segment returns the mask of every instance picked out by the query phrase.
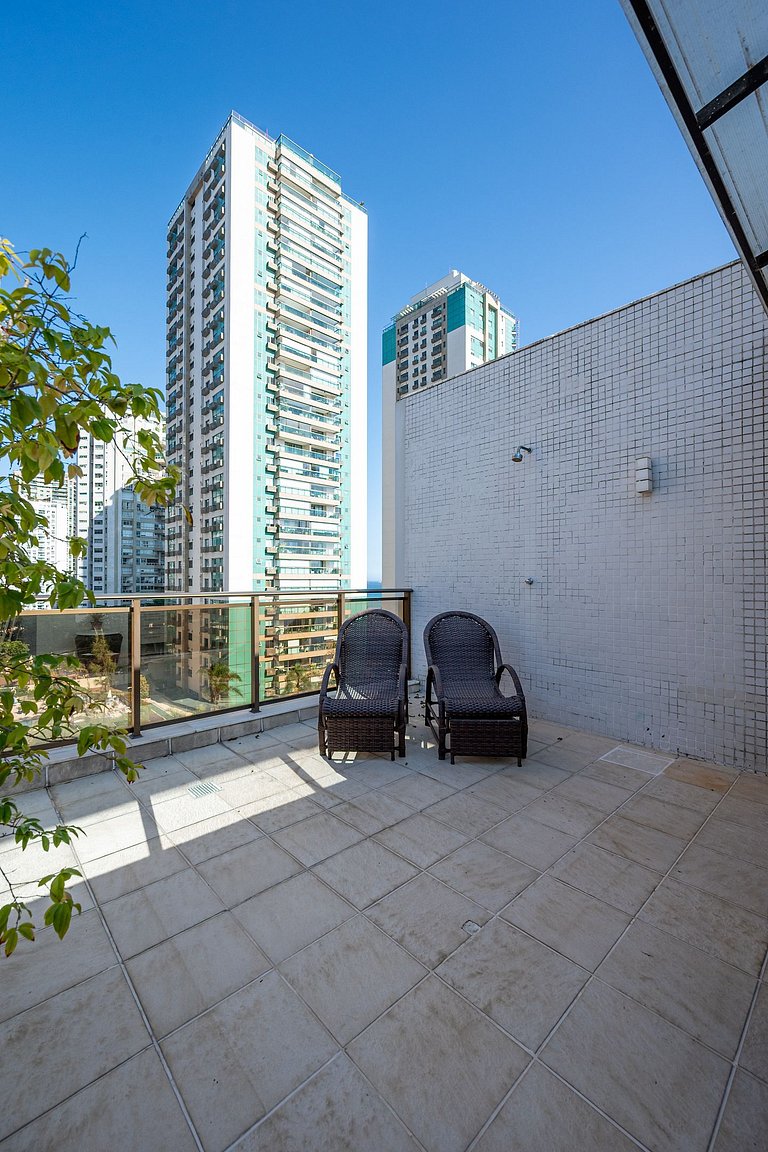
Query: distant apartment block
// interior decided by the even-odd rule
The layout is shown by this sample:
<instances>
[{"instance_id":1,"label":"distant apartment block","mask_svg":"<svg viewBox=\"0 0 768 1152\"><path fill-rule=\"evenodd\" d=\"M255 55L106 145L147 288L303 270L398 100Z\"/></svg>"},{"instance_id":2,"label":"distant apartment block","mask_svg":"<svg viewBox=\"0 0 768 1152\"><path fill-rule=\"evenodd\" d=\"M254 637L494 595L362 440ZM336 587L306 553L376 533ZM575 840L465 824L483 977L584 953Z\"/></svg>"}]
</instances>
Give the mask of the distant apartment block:
<instances>
[{"instance_id":1,"label":"distant apartment block","mask_svg":"<svg viewBox=\"0 0 768 1152\"><path fill-rule=\"evenodd\" d=\"M398 524L402 521L397 513L396 402L408 394L443 381L515 350L518 345L518 320L486 287L454 269L445 277L425 289L398 312L382 335L382 573L384 585L394 586L398 545Z\"/></svg>"},{"instance_id":2,"label":"distant apartment block","mask_svg":"<svg viewBox=\"0 0 768 1152\"><path fill-rule=\"evenodd\" d=\"M38 515L45 517L48 527L46 531L38 533L38 545L30 550L33 561L49 563L61 571L74 571L74 562L69 551L69 539L72 534L71 527L73 504L70 484L66 484L61 487L45 483L40 479L32 481L30 486L29 499Z\"/></svg>"},{"instance_id":3,"label":"distant apartment block","mask_svg":"<svg viewBox=\"0 0 768 1152\"><path fill-rule=\"evenodd\" d=\"M74 462L82 469L82 475L69 483L69 535L80 536L88 541L87 554L77 562L75 570L87 587L99 594L138 594L149 595L164 591L164 510L142 503L128 484L132 471L130 456L130 438L120 437L108 444L96 440L86 433L81 436Z\"/></svg>"},{"instance_id":4,"label":"distant apartment block","mask_svg":"<svg viewBox=\"0 0 768 1152\"><path fill-rule=\"evenodd\" d=\"M392 323L384 330L382 343L383 387L385 393L400 396L420 387L438 382L515 350L518 342L518 323L516 317L502 306L498 298L486 288L457 270L453 271L414 297L394 318Z\"/></svg>"},{"instance_id":5,"label":"distant apartment block","mask_svg":"<svg viewBox=\"0 0 768 1152\"><path fill-rule=\"evenodd\" d=\"M222 129L170 221L167 236L167 385L168 459L184 471L179 503L167 520L167 583L169 591L338 589L365 584L367 572L367 218L364 210L342 192L340 175L283 135L274 140L233 112Z\"/></svg>"}]
</instances>

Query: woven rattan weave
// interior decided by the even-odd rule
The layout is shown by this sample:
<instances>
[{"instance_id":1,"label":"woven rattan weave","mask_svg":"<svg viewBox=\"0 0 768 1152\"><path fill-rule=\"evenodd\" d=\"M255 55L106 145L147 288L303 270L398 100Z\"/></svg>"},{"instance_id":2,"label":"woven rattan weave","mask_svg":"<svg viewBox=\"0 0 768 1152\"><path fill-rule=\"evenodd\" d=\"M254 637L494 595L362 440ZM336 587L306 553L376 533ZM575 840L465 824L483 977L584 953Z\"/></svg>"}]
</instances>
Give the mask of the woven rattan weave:
<instances>
[{"instance_id":1,"label":"woven rattan weave","mask_svg":"<svg viewBox=\"0 0 768 1152\"><path fill-rule=\"evenodd\" d=\"M408 633L402 621L391 612L375 609L353 616L344 623L339 632L334 662L326 668L320 691L318 723L320 753L325 756L351 751L390 752L393 761L396 750L400 756L405 756L405 729L408 717L406 687ZM336 684L335 694L330 694L331 678Z\"/></svg>"},{"instance_id":2,"label":"woven rattan weave","mask_svg":"<svg viewBox=\"0 0 768 1152\"><path fill-rule=\"evenodd\" d=\"M516 757L519 766L527 751L527 719L524 693L517 673L510 665L502 663L497 635L492 627L480 617L467 612L453 611L435 616L425 627L424 642L428 666L425 717L438 743L438 753L441 761L449 751L452 764L456 754ZM514 685L515 694L506 697L499 688L504 671L508 673Z\"/></svg>"}]
</instances>

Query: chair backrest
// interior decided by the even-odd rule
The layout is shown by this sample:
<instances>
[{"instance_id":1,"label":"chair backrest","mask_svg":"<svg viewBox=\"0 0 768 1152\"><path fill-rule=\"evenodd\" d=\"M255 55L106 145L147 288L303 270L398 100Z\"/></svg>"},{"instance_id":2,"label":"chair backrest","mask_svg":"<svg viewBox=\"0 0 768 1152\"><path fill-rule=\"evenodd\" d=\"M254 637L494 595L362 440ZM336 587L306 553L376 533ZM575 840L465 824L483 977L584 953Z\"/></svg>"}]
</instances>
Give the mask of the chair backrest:
<instances>
[{"instance_id":1,"label":"chair backrest","mask_svg":"<svg viewBox=\"0 0 768 1152\"><path fill-rule=\"evenodd\" d=\"M424 643L428 665L435 665L439 668L442 679L447 682L457 675L464 679L483 679L494 676L496 668L501 662L499 643L494 629L479 616L463 611L449 611L433 617L426 626L424 633Z\"/></svg>"},{"instance_id":2,"label":"chair backrest","mask_svg":"<svg viewBox=\"0 0 768 1152\"><path fill-rule=\"evenodd\" d=\"M395 614L384 610L375 609L357 614L345 621L339 632L335 660L339 667L342 681L350 685L377 682L388 682L397 683L401 667L407 663L408 632L404 624Z\"/></svg>"}]
</instances>

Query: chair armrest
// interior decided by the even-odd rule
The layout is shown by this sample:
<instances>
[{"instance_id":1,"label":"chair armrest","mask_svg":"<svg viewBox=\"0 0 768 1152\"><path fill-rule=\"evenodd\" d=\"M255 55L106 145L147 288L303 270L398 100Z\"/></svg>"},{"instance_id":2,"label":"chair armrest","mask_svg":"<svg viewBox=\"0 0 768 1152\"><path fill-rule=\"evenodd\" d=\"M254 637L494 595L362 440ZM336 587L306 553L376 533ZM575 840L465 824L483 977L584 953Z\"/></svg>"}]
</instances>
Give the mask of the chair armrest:
<instances>
[{"instance_id":1,"label":"chair armrest","mask_svg":"<svg viewBox=\"0 0 768 1152\"><path fill-rule=\"evenodd\" d=\"M331 675L335 675L336 679L336 687L338 687L340 676L340 671L337 664L333 663L327 666L324 673L320 688L319 697L319 702L321 706L328 693Z\"/></svg>"},{"instance_id":2,"label":"chair armrest","mask_svg":"<svg viewBox=\"0 0 768 1152\"><path fill-rule=\"evenodd\" d=\"M404 718L407 723L408 719L407 675L407 667L403 662L400 666L398 681L398 708L400 719Z\"/></svg>"},{"instance_id":3,"label":"chair armrest","mask_svg":"<svg viewBox=\"0 0 768 1152\"><path fill-rule=\"evenodd\" d=\"M442 702L443 696L443 692L442 681L439 669L436 665L431 665L428 669L427 673L426 690L426 696L429 700L430 687L434 685L437 700Z\"/></svg>"},{"instance_id":4,"label":"chair armrest","mask_svg":"<svg viewBox=\"0 0 768 1152\"><path fill-rule=\"evenodd\" d=\"M509 664L501 663L497 670L495 676L497 686L499 686L503 673L508 672L514 683L517 695L525 706L525 698L523 688L517 673Z\"/></svg>"}]
</instances>

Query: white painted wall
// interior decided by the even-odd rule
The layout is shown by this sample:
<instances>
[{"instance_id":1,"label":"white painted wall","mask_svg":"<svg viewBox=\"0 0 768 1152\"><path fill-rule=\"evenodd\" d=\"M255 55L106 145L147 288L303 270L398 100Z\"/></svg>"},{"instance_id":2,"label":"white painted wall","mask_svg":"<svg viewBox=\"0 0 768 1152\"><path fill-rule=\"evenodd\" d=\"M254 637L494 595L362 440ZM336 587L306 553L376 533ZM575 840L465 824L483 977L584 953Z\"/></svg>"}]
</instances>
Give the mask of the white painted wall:
<instances>
[{"instance_id":1,"label":"white painted wall","mask_svg":"<svg viewBox=\"0 0 768 1152\"><path fill-rule=\"evenodd\" d=\"M368 382L367 375L368 353L367 341L368 325L368 218L363 210L348 203L351 232L350 251L351 263L350 357L351 404L350 409L351 451L351 513L350 584L354 589L367 587L367 525L368 519L367 496L367 458Z\"/></svg>"},{"instance_id":2,"label":"white painted wall","mask_svg":"<svg viewBox=\"0 0 768 1152\"><path fill-rule=\"evenodd\" d=\"M454 606L487 616L499 632L503 656L520 671L532 714L631 742L759 770L768 769L768 694L766 686L765 374L768 321L741 265L733 263L401 400L403 562L397 578L413 588L413 653L415 674L424 676L422 630L431 615ZM648 455L653 460L653 492L635 492L635 461ZM519 443L534 449L519 465L510 460Z\"/></svg>"}]
</instances>

